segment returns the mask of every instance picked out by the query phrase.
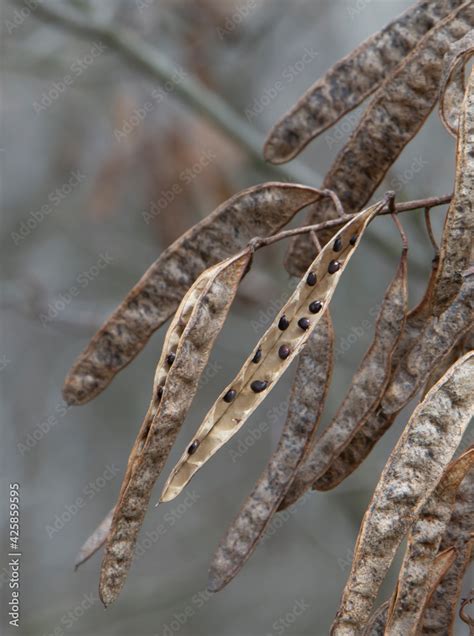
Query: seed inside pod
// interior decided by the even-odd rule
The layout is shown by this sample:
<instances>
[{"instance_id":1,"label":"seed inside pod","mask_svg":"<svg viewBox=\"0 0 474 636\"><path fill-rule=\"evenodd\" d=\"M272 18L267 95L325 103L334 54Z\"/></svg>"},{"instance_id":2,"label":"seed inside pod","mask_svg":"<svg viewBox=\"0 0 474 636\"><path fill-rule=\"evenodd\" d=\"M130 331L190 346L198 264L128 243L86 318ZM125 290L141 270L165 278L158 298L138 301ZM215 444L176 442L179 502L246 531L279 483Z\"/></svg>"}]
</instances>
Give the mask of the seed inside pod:
<instances>
[{"instance_id":1,"label":"seed inside pod","mask_svg":"<svg viewBox=\"0 0 474 636\"><path fill-rule=\"evenodd\" d=\"M322 302L320 301L314 301L310 303L309 308L310 312L314 314L318 313L322 308Z\"/></svg>"},{"instance_id":2,"label":"seed inside pod","mask_svg":"<svg viewBox=\"0 0 474 636\"><path fill-rule=\"evenodd\" d=\"M310 324L310 320L308 318L304 317L298 320L298 325L301 329L305 331L309 328Z\"/></svg>"},{"instance_id":3,"label":"seed inside pod","mask_svg":"<svg viewBox=\"0 0 474 636\"><path fill-rule=\"evenodd\" d=\"M157 399L160 400L163 394L163 387L161 386L159 386L157 390L156 396L157 394Z\"/></svg>"},{"instance_id":4,"label":"seed inside pod","mask_svg":"<svg viewBox=\"0 0 474 636\"><path fill-rule=\"evenodd\" d=\"M278 356L279 354L280 359L284 360L290 355L291 351L290 347L287 345L281 345L278 351Z\"/></svg>"},{"instance_id":5,"label":"seed inside pod","mask_svg":"<svg viewBox=\"0 0 474 636\"><path fill-rule=\"evenodd\" d=\"M350 239L349 243L350 243L351 246L354 246L356 244L357 240L357 236L355 233Z\"/></svg>"},{"instance_id":6,"label":"seed inside pod","mask_svg":"<svg viewBox=\"0 0 474 636\"><path fill-rule=\"evenodd\" d=\"M171 366L175 360L176 357L174 353L170 353L167 357L166 360L169 366Z\"/></svg>"},{"instance_id":7,"label":"seed inside pod","mask_svg":"<svg viewBox=\"0 0 474 636\"><path fill-rule=\"evenodd\" d=\"M262 356L262 352L261 348L258 348L252 360L253 363L257 363L260 362Z\"/></svg>"},{"instance_id":8,"label":"seed inside pod","mask_svg":"<svg viewBox=\"0 0 474 636\"><path fill-rule=\"evenodd\" d=\"M328 266L328 270L329 274L333 274L337 272L340 268L341 267L341 263L340 262L336 260L331 260Z\"/></svg>"},{"instance_id":9,"label":"seed inside pod","mask_svg":"<svg viewBox=\"0 0 474 636\"><path fill-rule=\"evenodd\" d=\"M333 251L337 252L341 251L342 247L342 240L339 236L334 242L333 249Z\"/></svg>"},{"instance_id":10,"label":"seed inside pod","mask_svg":"<svg viewBox=\"0 0 474 636\"><path fill-rule=\"evenodd\" d=\"M194 440L188 448L187 451L189 455L191 455L195 453L200 444L199 440Z\"/></svg>"},{"instance_id":11,"label":"seed inside pod","mask_svg":"<svg viewBox=\"0 0 474 636\"><path fill-rule=\"evenodd\" d=\"M267 388L269 382L260 380L256 380L251 383L250 387L253 392L258 393L262 392L263 391Z\"/></svg>"},{"instance_id":12,"label":"seed inside pod","mask_svg":"<svg viewBox=\"0 0 474 636\"><path fill-rule=\"evenodd\" d=\"M225 395L224 394L223 400L228 403L232 402L235 399L236 395L236 391L233 389L229 389Z\"/></svg>"},{"instance_id":13,"label":"seed inside pod","mask_svg":"<svg viewBox=\"0 0 474 636\"><path fill-rule=\"evenodd\" d=\"M286 316L287 315L283 315L280 319L278 324L278 328L283 331L287 329L289 325L289 321Z\"/></svg>"},{"instance_id":14,"label":"seed inside pod","mask_svg":"<svg viewBox=\"0 0 474 636\"><path fill-rule=\"evenodd\" d=\"M315 285L317 281L317 277L315 273L314 272L310 272L307 277L306 281L309 286L313 286Z\"/></svg>"}]
</instances>

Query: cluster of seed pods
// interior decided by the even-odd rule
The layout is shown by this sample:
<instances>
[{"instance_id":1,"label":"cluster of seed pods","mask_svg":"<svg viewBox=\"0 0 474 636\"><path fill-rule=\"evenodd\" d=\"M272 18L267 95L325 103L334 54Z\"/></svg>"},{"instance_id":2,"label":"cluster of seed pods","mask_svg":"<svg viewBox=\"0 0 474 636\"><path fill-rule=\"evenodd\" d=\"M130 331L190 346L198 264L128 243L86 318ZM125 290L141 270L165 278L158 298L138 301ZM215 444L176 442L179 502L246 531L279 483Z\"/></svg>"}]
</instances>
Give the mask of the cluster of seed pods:
<instances>
[{"instance_id":1,"label":"cluster of seed pods","mask_svg":"<svg viewBox=\"0 0 474 636\"><path fill-rule=\"evenodd\" d=\"M162 494L161 501L168 501L177 496L195 473L212 455L235 434L271 390L297 354L301 351L330 301L341 275L350 259L361 235L370 221L387 202L382 201L364 210L354 217L340 230L331 243L326 245L312 264L288 301L255 348L232 383L224 390L207 415L187 449L170 475Z\"/></svg>"},{"instance_id":2,"label":"cluster of seed pods","mask_svg":"<svg viewBox=\"0 0 474 636\"><path fill-rule=\"evenodd\" d=\"M152 489L164 465L195 395L201 374L207 363L214 342L224 323L240 282L251 260L252 251L248 248L238 254L206 270L197 280L185 296L167 332L161 356L156 369L150 404L131 453L116 507L113 513L102 566L99 591L102 600L106 606L117 597L125 581L132 559L137 536L146 513Z\"/></svg>"}]
</instances>

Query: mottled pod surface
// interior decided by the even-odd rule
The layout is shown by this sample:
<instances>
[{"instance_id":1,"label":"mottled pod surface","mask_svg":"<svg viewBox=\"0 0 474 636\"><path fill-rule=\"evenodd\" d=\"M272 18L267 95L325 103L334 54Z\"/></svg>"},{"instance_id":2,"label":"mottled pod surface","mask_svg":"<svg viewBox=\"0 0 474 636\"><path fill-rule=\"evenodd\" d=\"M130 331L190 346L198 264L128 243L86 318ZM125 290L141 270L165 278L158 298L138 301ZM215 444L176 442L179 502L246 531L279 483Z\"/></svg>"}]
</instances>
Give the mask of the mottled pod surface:
<instances>
[{"instance_id":1,"label":"mottled pod surface","mask_svg":"<svg viewBox=\"0 0 474 636\"><path fill-rule=\"evenodd\" d=\"M169 501L178 495L201 466L209 460L242 426L247 419L265 398L298 353L302 350L321 317L321 312L310 317L309 305L317 299L327 306L336 288L338 282L356 247L350 244L350 239L354 234L361 235L370 221L386 203L383 201L368 208L349 221L338 233L344 248L337 254L341 267L333 273L329 273L330 266L334 259L333 246L328 244L320 253L301 280L291 297L275 318L272 324L258 343L234 380L226 387L204 419L195 436L200 442L199 448L191 457L185 452L173 470L166 483L160 501ZM279 357L278 350L283 343L291 348L291 354L284 360ZM238 394L230 405L223 398L231 388ZM315 272L318 282L315 286L307 283L307 277L310 272ZM254 352L260 348L263 353L258 365L253 362ZM309 321L309 328L302 328L301 322L302 317ZM282 315L287 320L282 330L281 319ZM265 384L264 390L259 389Z\"/></svg>"},{"instance_id":2,"label":"mottled pod surface","mask_svg":"<svg viewBox=\"0 0 474 636\"><path fill-rule=\"evenodd\" d=\"M297 211L319 198L319 191L304 186L271 182L244 190L223 203L213 212L170 245L150 267L116 310L106 321L77 360L67 376L63 389L64 399L71 404L85 403L102 392L120 370L130 362L143 348L152 334L176 311L181 300L196 278L207 268L235 253L246 245L252 238L271 235L279 230L293 218Z\"/></svg>"},{"instance_id":3,"label":"mottled pod surface","mask_svg":"<svg viewBox=\"0 0 474 636\"><path fill-rule=\"evenodd\" d=\"M265 531L287 490L316 430L324 405L332 373L334 336L329 311L326 311L319 324L308 340L307 344L299 356L296 374L290 396L287 418L278 445L253 490L246 500L218 546L211 563L208 581L208 590L218 591L236 576L255 548L258 541Z\"/></svg>"},{"instance_id":4,"label":"mottled pod surface","mask_svg":"<svg viewBox=\"0 0 474 636\"><path fill-rule=\"evenodd\" d=\"M366 204L401 152L417 133L434 107L439 95L439 84L443 68L443 56L451 44L466 34L474 25L474 5L469 1L462 4L430 30L412 51L378 89L358 125L325 177L323 187L333 190L339 197L346 213L354 213ZM286 267L291 274L300 275L314 258L315 248L309 236L297 236L293 240L286 258ZM311 210L307 223L318 223L336 217L336 212L330 201L322 198ZM323 243L331 238L332 230L317 235Z\"/></svg>"},{"instance_id":5,"label":"mottled pod surface","mask_svg":"<svg viewBox=\"0 0 474 636\"><path fill-rule=\"evenodd\" d=\"M211 353L213 344L223 325L241 279L250 261L251 251L247 250L205 271L198 279L183 300L167 332L161 356L156 369L150 405L131 453L108 536L101 571L99 591L103 603L107 605L114 601L122 589L132 561L134 548L147 509L153 486L161 471L188 411L198 386L199 379ZM169 365L169 354L174 353L173 364Z\"/></svg>"},{"instance_id":6,"label":"mottled pod surface","mask_svg":"<svg viewBox=\"0 0 474 636\"><path fill-rule=\"evenodd\" d=\"M444 469L451 459L474 412L474 352L470 352L455 364L449 370L431 390L415 410L387 462L361 525L357 541L351 570L332 629L333 635L359 633L367 623L380 587L400 543L423 506L441 478Z\"/></svg>"},{"instance_id":7,"label":"mottled pod surface","mask_svg":"<svg viewBox=\"0 0 474 636\"><path fill-rule=\"evenodd\" d=\"M300 498L331 465L334 459L347 445L359 427L361 427L380 402L390 377L392 354L402 334L407 310L407 253L404 249L395 275L384 296L376 322L374 338L359 367L354 375L349 389L334 417L323 433L317 440L298 469L290 488L281 506L282 510Z\"/></svg>"},{"instance_id":8,"label":"mottled pod surface","mask_svg":"<svg viewBox=\"0 0 474 636\"><path fill-rule=\"evenodd\" d=\"M441 573L436 572L434 566L440 545L450 519L459 487L466 475L474 466L474 449L471 449L448 465L437 486L422 508L408 536L408 543L401 568L395 593L392 599L386 630L387 636L403 636L416 632L423 613L423 609L442 575L456 558L453 550L446 565L441 564Z\"/></svg>"},{"instance_id":9,"label":"mottled pod surface","mask_svg":"<svg viewBox=\"0 0 474 636\"><path fill-rule=\"evenodd\" d=\"M265 158L273 163L283 163L295 157L309 142L335 123L345 114L352 110L377 88L434 25L460 4L461 0L445 0L439 1L427 0L416 4L381 30L370 37L348 55L335 64L322 78L317 81L271 130L266 141L264 150Z\"/></svg>"}]
</instances>

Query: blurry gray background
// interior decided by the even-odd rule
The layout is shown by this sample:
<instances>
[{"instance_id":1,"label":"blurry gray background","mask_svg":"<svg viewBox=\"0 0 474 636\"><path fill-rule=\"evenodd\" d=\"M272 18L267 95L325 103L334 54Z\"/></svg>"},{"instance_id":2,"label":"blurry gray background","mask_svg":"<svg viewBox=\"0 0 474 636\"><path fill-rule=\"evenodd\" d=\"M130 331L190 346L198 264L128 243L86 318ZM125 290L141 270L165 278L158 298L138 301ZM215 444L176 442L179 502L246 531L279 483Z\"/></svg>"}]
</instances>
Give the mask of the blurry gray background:
<instances>
[{"instance_id":1,"label":"blurry gray background","mask_svg":"<svg viewBox=\"0 0 474 636\"><path fill-rule=\"evenodd\" d=\"M139 551L120 599L105 612L97 597L100 554L74 573L73 562L78 549L115 502L129 451L148 405L154 370L165 330L157 332L143 352L95 401L65 410L60 391L67 369L100 325L161 251L186 229L240 189L276 177L250 161L246 152L176 96L172 88L156 100L158 84L96 38L84 38L39 19L33 3L6 3L2 9L3 42L2 141L2 338L0 357L2 436L2 527L6 529L8 483L21 482L22 562L21 634L216 635L327 635L347 575L359 524L381 470L410 411L388 432L362 467L333 492L313 494L274 520L268 535L238 577L219 595L205 593L208 563L219 539L258 477L278 440L293 372L288 373L239 434L196 477L181 497L159 508L149 507ZM406 0L235 0L145 0L113 2L70 2L88 17L128 28L229 103L261 136L329 66L410 5ZM322 426L332 417L371 338L376 308L397 265L401 243L389 217L374 221L334 298L332 309L336 330L336 369ZM157 502L164 479L214 399L233 376L292 287L281 263L286 245L280 244L257 256L251 275L246 278L204 377L200 391L152 500ZM415 141L408 146L379 190L395 189L400 200L448 193L452 188L454 145L434 113ZM315 187L355 125L356 111L313 143L289 166ZM410 301L413 306L422 294L432 255L419 212L401 217L410 239ZM6 591L4 571L8 541L2 540L2 593ZM394 566L380 597L386 599L395 581ZM5 593L2 605L2 633L9 633ZM443 208L432 213L439 234ZM137 124L136 112L146 104L151 105ZM178 191L166 204L167 191ZM74 79L61 91L67 75Z\"/></svg>"}]
</instances>

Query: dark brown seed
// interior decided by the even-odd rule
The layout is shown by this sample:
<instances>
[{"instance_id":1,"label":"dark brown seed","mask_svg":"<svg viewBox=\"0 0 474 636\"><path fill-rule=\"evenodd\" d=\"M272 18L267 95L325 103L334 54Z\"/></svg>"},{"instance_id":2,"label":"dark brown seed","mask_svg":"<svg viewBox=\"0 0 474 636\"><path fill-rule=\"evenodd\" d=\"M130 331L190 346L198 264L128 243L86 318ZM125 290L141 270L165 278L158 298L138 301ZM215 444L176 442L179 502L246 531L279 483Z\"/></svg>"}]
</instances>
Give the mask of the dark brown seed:
<instances>
[{"instance_id":1,"label":"dark brown seed","mask_svg":"<svg viewBox=\"0 0 474 636\"><path fill-rule=\"evenodd\" d=\"M304 317L298 320L298 325L301 329L305 331L309 328L310 324L310 320L308 318Z\"/></svg>"},{"instance_id":2,"label":"dark brown seed","mask_svg":"<svg viewBox=\"0 0 474 636\"><path fill-rule=\"evenodd\" d=\"M159 386L157 390L157 399L160 400L163 394L163 387L161 386Z\"/></svg>"},{"instance_id":3,"label":"dark brown seed","mask_svg":"<svg viewBox=\"0 0 474 636\"><path fill-rule=\"evenodd\" d=\"M260 362L262 356L262 352L261 348L258 348L252 360L253 363L257 363Z\"/></svg>"},{"instance_id":4,"label":"dark brown seed","mask_svg":"<svg viewBox=\"0 0 474 636\"><path fill-rule=\"evenodd\" d=\"M319 312L322 308L322 302L320 301L314 301L309 305L309 309L311 313L315 314Z\"/></svg>"},{"instance_id":5,"label":"dark brown seed","mask_svg":"<svg viewBox=\"0 0 474 636\"><path fill-rule=\"evenodd\" d=\"M250 387L254 393L259 393L263 391L267 388L268 384L268 382L266 381L256 380L251 383Z\"/></svg>"},{"instance_id":6,"label":"dark brown seed","mask_svg":"<svg viewBox=\"0 0 474 636\"><path fill-rule=\"evenodd\" d=\"M236 391L233 389L229 389L225 395L224 394L223 400L228 403L232 402L235 399L236 395Z\"/></svg>"},{"instance_id":7,"label":"dark brown seed","mask_svg":"<svg viewBox=\"0 0 474 636\"><path fill-rule=\"evenodd\" d=\"M315 285L317 281L317 277L315 273L314 272L310 272L307 277L307 279L306 281L308 285L313 286Z\"/></svg>"},{"instance_id":8,"label":"dark brown seed","mask_svg":"<svg viewBox=\"0 0 474 636\"><path fill-rule=\"evenodd\" d=\"M333 274L337 272L340 268L341 267L341 263L340 262L336 260L331 260L328 266L328 270L329 274Z\"/></svg>"},{"instance_id":9,"label":"dark brown seed","mask_svg":"<svg viewBox=\"0 0 474 636\"><path fill-rule=\"evenodd\" d=\"M358 236L355 234L350 238L349 244L350 243L351 246L354 246L356 244Z\"/></svg>"},{"instance_id":10,"label":"dark brown seed","mask_svg":"<svg viewBox=\"0 0 474 636\"><path fill-rule=\"evenodd\" d=\"M167 357L166 360L169 366L171 366L175 360L176 357L174 353L170 353Z\"/></svg>"},{"instance_id":11,"label":"dark brown seed","mask_svg":"<svg viewBox=\"0 0 474 636\"><path fill-rule=\"evenodd\" d=\"M287 345L281 345L278 352L279 357L283 360L284 360L290 355L291 351L290 347Z\"/></svg>"},{"instance_id":12,"label":"dark brown seed","mask_svg":"<svg viewBox=\"0 0 474 636\"><path fill-rule=\"evenodd\" d=\"M194 440L188 448L187 452L188 452L189 455L191 455L195 453L200 444L199 440Z\"/></svg>"},{"instance_id":13,"label":"dark brown seed","mask_svg":"<svg viewBox=\"0 0 474 636\"><path fill-rule=\"evenodd\" d=\"M289 325L289 322L286 316L287 315L282 315L280 319L278 324L278 328L283 331L287 329Z\"/></svg>"},{"instance_id":14,"label":"dark brown seed","mask_svg":"<svg viewBox=\"0 0 474 636\"><path fill-rule=\"evenodd\" d=\"M343 247L342 243L342 239L339 237L334 241L333 250L333 251L337 252L341 251L342 247Z\"/></svg>"}]
</instances>

